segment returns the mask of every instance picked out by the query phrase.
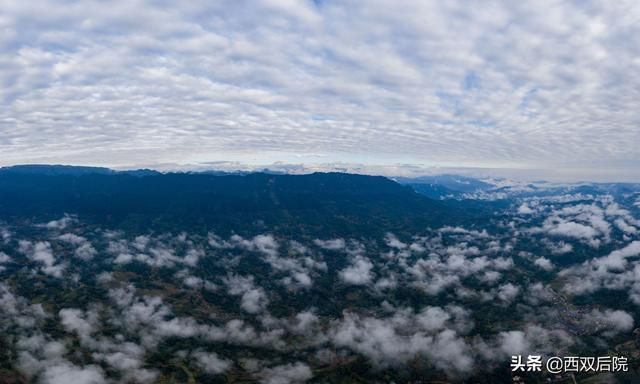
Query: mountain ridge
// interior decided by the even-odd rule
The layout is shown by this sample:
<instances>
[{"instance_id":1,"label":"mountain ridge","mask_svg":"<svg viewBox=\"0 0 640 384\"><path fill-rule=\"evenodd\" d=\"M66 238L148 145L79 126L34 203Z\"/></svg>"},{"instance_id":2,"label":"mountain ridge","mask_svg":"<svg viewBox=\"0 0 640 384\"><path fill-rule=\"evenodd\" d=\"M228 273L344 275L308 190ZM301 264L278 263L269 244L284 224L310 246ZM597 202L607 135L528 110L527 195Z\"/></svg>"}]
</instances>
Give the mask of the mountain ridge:
<instances>
[{"instance_id":1,"label":"mountain ridge","mask_svg":"<svg viewBox=\"0 0 640 384\"><path fill-rule=\"evenodd\" d=\"M262 223L285 232L296 230L319 232L381 232L409 227L416 228L439 224L457 217L461 213L442 203L418 194L411 188L384 177L339 173L318 173L299 175L284 175L260 173L237 175L214 175L203 173L158 173L140 174L128 172L107 172L103 169L81 169L57 168L57 174L46 167L22 172L0 171L0 214L13 217L20 216L26 217L39 216L47 220L67 213L92 218L100 223L117 225L126 224L141 228L165 227L170 223L178 222L203 229L215 228L222 231L233 228L249 228L255 223Z\"/></svg>"}]
</instances>

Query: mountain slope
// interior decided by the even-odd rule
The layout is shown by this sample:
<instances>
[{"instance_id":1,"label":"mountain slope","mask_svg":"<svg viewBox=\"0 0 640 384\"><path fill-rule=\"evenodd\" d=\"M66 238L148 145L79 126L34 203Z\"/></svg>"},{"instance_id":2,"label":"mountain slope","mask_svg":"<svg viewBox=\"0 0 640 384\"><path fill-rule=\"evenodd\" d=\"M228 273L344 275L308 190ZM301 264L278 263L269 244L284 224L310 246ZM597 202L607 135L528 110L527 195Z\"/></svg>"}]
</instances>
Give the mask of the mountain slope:
<instances>
[{"instance_id":1,"label":"mountain slope","mask_svg":"<svg viewBox=\"0 0 640 384\"><path fill-rule=\"evenodd\" d=\"M177 223L204 230L214 227L219 231L265 225L284 232L298 230L325 234L351 232L380 232L424 227L454 220L460 215L453 209L416 193L411 189L386 178L338 173L318 173L306 175L284 175L260 174L215 176L204 174L185 174L181 173L132 175L127 173L109 172L73 172L53 173L45 168L39 172L0 172L0 212L3 216L52 218L64 214L76 214L107 225L164 228Z\"/></svg>"}]
</instances>

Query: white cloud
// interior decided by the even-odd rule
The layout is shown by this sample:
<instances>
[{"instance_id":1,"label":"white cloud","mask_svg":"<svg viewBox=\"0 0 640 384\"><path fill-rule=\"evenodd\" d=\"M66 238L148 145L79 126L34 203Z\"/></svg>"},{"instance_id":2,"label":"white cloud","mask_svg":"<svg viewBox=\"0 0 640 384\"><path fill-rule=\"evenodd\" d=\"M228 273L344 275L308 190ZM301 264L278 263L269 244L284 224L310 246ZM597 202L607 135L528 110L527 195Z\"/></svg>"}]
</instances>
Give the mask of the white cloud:
<instances>
[{"instance_id":1,"label":"white cloud","mask_svg":"<svg viewBox=\"0 0 640 384\"><path fill-rule=\"evenodd\" d=\"M101 369L96 366L91 366L79 367L68 363L51 366L45 369L41 380L43 384L65 384L69 383L88 384L106 384L107 382Z\"/></svg>"},{"instance_id":2,"label":"white cloud","mask_svg":"<svg viewBox=\"0 0 640 384\"><path fill-rule=\"evenodd\" d=\"M553 254L560 255L572 252L574 247L570 244L565 242L552 243L554 242L546 242L545 244Z\"/></svg>"},{"instance_id":3,"label":"white cloud","mask_svg":"<svg viewBox=\"0 0 640 384\"><path fill-rule=\"evenodd\" d=\"M490 340L477 342L475 346L482 358L500 364L514 355L526 355L531 354L547 356L553 355L557 348L567 348L574 344L575 340L565 331L560 329L547 329L538 325L528 324L520 330L503 331L498 333L495 338Z\"/></svg>"},{"instance_id":4,"label":"white cloud","mask_svg":"<svg viewBox=\"0 0 640 384\"><path fill-rule=\"evenodd\" d=\"M184 255L179 255L176 249L180 247L175 246L162 237L140 236L135 237L132 242L112 236L107 249L108 252L116 256L113 262L120 265L128 264L134 261L141 262L153 267L171 268L178 264L184 265L188 267L196 267L201 259L205 256L204 250L197 247L190 246L184 251ZM94 249L81 246L76 250L76 255L80 256L88 251L93 255L97 253Z\"/></svg>"},{"instance_id":5,"label":"white cloud","mask_svg":"<svg viewBox=\"0 0 640 384\"><path fill-rule=\"evenodd\" d=\"M60 322L67 332L76 332L80 338L85 340L89 338L91 334L96 331L97 313L92 311L86 313L79 309L67 308L59 311Z\"/></svg>"},{"instance_id":6,"label":"white cloud","mask_svg":"<svg viewBox=\"0 0 640 384\"><path fill-rule=\"evenodd\" d=\"M373 264L366 258L362 256L357 256L352 260L352 264L348 267L340 271L339 274L340 278L345 282L349 284L358 285L364 285L368 284L372 281L373 277Z\"/></svg>"},{"instance_id":7,"label":"white cloud","mask_svg":"<svg viewBox=\"0 0 640 384\"><path fill-rule=\"evenodd\" d=\"M395 235L391 233L387 233L385 236L385 240L386 244L390 247L399 249L403 249L407 247L407 244L399 240Z\"/></svg>"},{"instance_id":8,"label":"white cloud","mask_svg":"<svg viewBox=\"0 0 640 384\"><path fill-rule=\"evenodd\" d=\"M573 222L562 222L557 224L552 228L550 228L548 232L553 235L557 235L577 238L582 239L592 239L599 233L591 227L581 224Z\"/></svg>"},{"instance_id":9,"label":"white cloud","mask_svg":"<svg viewBox=\"0 0 640 384\"><path fill-rule=\"evenodd\" d=\"M530 344L526 337L525 333L521 331L510 331L506 332L501 332L499 336L500 342L500 348L505 354L510 355L520 355L526 353L530 348Z\"/></svg>"},{"instance_id":10,"label":"white cloud","mask_svg":"<svg viewBox=\"0 0 640 384\"><path fill-rule=\"evenodd\" d=\"M632 311L594 307L570 309L572 323L591 332L574 338L568 334L566 320L556 308L559 298L571 302L571 295L558 296L552 287L562 283L566 294L587 293L606 288L627 291L632 302L640 304L640 241L631 241L606 255L565 269L550 282L519 278L522 258L552 272L559 267L546 258L516 249L518 237L529 233L507 223L492 234L453 227L430 231L405 243L390 234L377 241L343 239L336 260L321 261L326 252L313 245L286 241L279 244L272 235L223 239L214 236L157 234L124 241L121 234L105 236L111 254L143 255L172 261L174 270L163 270L166 289L157 289L141 282L138 289L126 279L134 272L96 261L96 280L100 289L106 289L109 300L46 312L41 304L31 305L31 299L13 294L8 285L0 284L0 330L16 329L17 366L31 381L72 379L81 382L156 382L161 374L146 359L165 340L176 338L199 340L198 349L176 351L176 358L200 372L219 374L242 368L254 379L269 383L292 383L310 380L317 362L328 363L357 355L368 359L375 368L405 368L420 360L449 376L454 381L464 380L468 375L501 366L515 353L548 353L582 344L583 339L608 344L614 336L627 334L636 326ZM356 301L336 302L343 316L327 316L317 302L303 299L317 287L291 292L291 285L303 285L322 273L350 284L367 284L367 307ZM75 246L86 243L81 231L72 236L48 231L51 242L21 241L11 263L27 260L39 267L58 264L56 253L64 241ZM414 290L414 295L438 295L450 305L417 307L390 299L398 288ZM482 310L510 306L514 311L508 322L498 321L491 331L475 328L474 320L483 321ZM197 250L194 260L203 257L198 240L207 251L215 252L215 272L192 267L198 264L180 261L189 257L189 250ZM538 212L590 222L595 209L582 207L562 212L540 206ZM243 357L237 360L222 355L218 348L224 342L244 349ZM266 275L244 269L244 260L251 258L263 267L267 264ZM183 305L190 300L204 304L190 315ZM542 238L539 247L563 248L563 244ZM609 209L606 218L623 217L619 209ZM223 297L224 309L209 301L210 297ZM217 257L240 259L242 263L218 262ZM464 307L470 301L483 303L479 310ZM296 296L295 307L284 305L291 294ZM335 267L342 257L348 264L342 269ZM58 331L54 340L50 332L52 321ZM26 279L43 278L27 270ZM72 275L63 286L76 287ZM276 284L290 278L284 290ZM290 364L292 353L302 362ZM186 289L207 289L214 294ZM621 241L613 237L610 246Z\"/></svg>"},{"instance_id":11,"label":"white cloud","mask_svg":"<svg viewBox=\"0 0 640 384\"><path fill-rule=\"evenodd\" d=\"M532 305L536 306L542 303L550 301L554 298L555 294L551 288L540 282L536 282L527 286L524 293L526 301Z\"/></svg>"},{"instance_id":12,"label":"white cloud","mask_svg":"<svg viewBox=\"0 0 640 384\"><path fill-rule=\"evenodd\" d=\"M436 237L424 242L422 246L427 256L418 258L412 263L405 260L399 260L399 265L405 272L405 276L413 280L413 285L422 289L430 295L437 295L446 290L452 288L463 294L467 293L464 289L460 289L464 279L471 276L475 276L485 284L492 285L501 278L504 272L514 267L513 259L509 257L495 257L495 253L510 250L510 245L502 246L497 242L485 231L471 231L461 228L444 227L437 231L454 237L457 241L452 245L447 246L442 243L442 238ZM465 241L482 241L483 245L471 246Z\"/></svg>"},{"instance_id":13,"label":"white cloud","mask_svg":"<svg viewBox=\"0 0 640 384\"><path fill-rule=\"evenodd\" d=\"M427 357L436 367L452 375L468 372L473 364L471 348L458 334L468 332L472 327L467 317L469 313L458 307L441 308L437 307L428 307L416 314L409 310L397 310L391 318L375 318L346 313L344 319L334 324L334 328L331 333L331 341L338 346L348 347L368 357L380 367L405 364L419 355Z\"/></svg>"},{"instance_id":14,"label":"white cloud","mask_svg":"<svg viewBox=\"0 0 640 384\"><path fill-rule=\"evenodd\" d=\"M60 235L57 239L67 242L76 246L77 247L74 252L75 256L82 260L88 261L92 259L97 253L96 249L92 245L87 239L81 236L71 233L65 233L67 234Z\"/></svg>"},{"instance_id":15,"label":"white cloud","mask_svg":"<svg viewBox=\"0 0 640 384\"><path fill-rule=\"evenodd\" d=\"M620 249L613 251L606 256L589 260L580 265L567 268L561 271L560 276L566 277L565 284L563 288L566 292L574 294L583 294L592 293L600 289L628 290L630 299L636 304L640 304L640 265L635 261L630 263L627 259L640 255L640 241L634 241Z\"/></svg>"},{"instance_id":16,"label":"white cloud","mask_svg":"<svg viewBox=\"0 0 640 384\"><path fill-rule=\"evenodd\" d=\"M340 250L345 248L346 244L344 240L345 239L338 238L337 239L333 239L325 240L318 239L314 240L314 243L318 246L324 249L331 250Z\"/></svg>"},{"instance_id":17,"label":"white cloud","mask_svg":"<svg viewBox=\"0 0 640 384\"><path fill-rule=\"evenodd\" d=\"M11 258L5 253L0 251L0 264L8 263L11 262Z\"/></svg>"},{"instance_id":18,"label":"white cloud","mask_svg":"<svg viewBox=\"0 0 640 384\"><path fill-rule=\"evenodd\" d=\"M620 218L619 218L614 221L615 226L625 233L628 234L635 234L639 231L638 230L635 226L628 224L624 219Z\"/></svg>"},{"instance_id":19,"label":"white cloud","mask_svg":"<svg viewBox=\"0 0 640 384\"><path fill-rule=\"evenodd\" d=\"M33 243L29 241L21 240L19 243L19 250L30 259L41 264L40 271L46 274L57 278L61 278L63 272L66 268L66 264L57 263L49 242L39 242Z\"/></svg>"},{"instance_id":20,"label":"white cloud","mask_svg":"<svg viewBox=\"0 0 640 384\"><path fill-rule=\"evenodd\" d=\"M194 359L194 363L201 369L205 372L209 374L219 374L224 372L231 366L231 362L228 360L222 359L215 353L209 353L202 351L196 351L190 356Z\"/></svg>"},{"instance_id":21,"label":"white cloud","mask_svg":"<svg viewBox=\"0 0 640 384\"><path fill-rule=\"evenodd\" d=\"M272 235L266 235L262 234L256 236L251 239L245 239L238 235L231 236L229 243L237 247L246 249L252 251L257 251L262 253L268 256L276 257L278 254L279 245L276 241Z\"/></svg>"},{"instance_id":22,"label":"white cloud","mask_svg":"<svg viewBox=\"0 0 640 384\"><path fill-rule=\"evenodd\" d=\"M535 211L529 207L527 203L522 203L518 208L517 210L518 214L524 215L528 215L534 213Z\"/></svg>"},{"instance_id":23,"label":"white cloud","mask_svg":"<svg viewBox=\"0 0 640 384\"><path fill-rule=\"evenodd\" d=\"M552 209L550 214L543 222L542 227L531 229L531 232L536 233L543 232L553 236L576 239L597 249L601 244L610 242L611 238L611 225L607 220L604 209L598 204L594 203L589 205L585 204L572 205L559 209ZM548 243L553 251L557 253L566 253L562 247L558 248Z\"/></svg>"},{"instance_id":24,"label":"white cloud","mask_svg":"<svg viewBox=\"0 0 640 384\"><path fill-rule=\"evenodd\" d=\"M545 257L539 257L534 260L534 264L546 271L551 271L554 267L552 261Z\"/></svg>"},{"instance_id":25,"label":"white cloud","mask_svg":"<svg viewBox=\"0 0 640 384\"><path fill-rule=\"evenodd\" d=\"M265 369L258 374L263 378L260 381L265 384L289 384L304 383L313 377L312 372L308 365L298 362L299 363L287 364Z\"/></svg>"},{"instance_id":26,"label":"white cloud","mask_svg":"<svg viewBox=\"0 0 640 384\"><path fill-rule=\"evenodd\" d=\"M0 147L4 163L49 161L122 165L261 159L272 162L311 152L333 156L338 160L351 159L364 152L378 154L380 160L497 165L565 165L587 174L590 167L625 169L633 173L638 161L635 98L638 80L629 74L637 70L638 44L628 37L638 35L638 7L635 3L559 4L506 2L475 9L465 2L411 1L380 1L363 8L359 2L257 2L247 5L232 1L192 3L166 7L159 3L85 1L60 10L54 3L44 0L36 2L13 2L3 6L2 71ZM42 19L39 10L53 10Z\"/></svg>"},{"instance_id":27,"label":"white cloud","mask_svg":"<svg viewBox=\"0 0 640 384\"><path fill-rule=\"evenodd\" d=\"M38 333L28 337L20 337L17 343L17 347L19 351L18 368L30 378L39 375L39 382L46 384L61 384L71 382L85 384L108 384L103 371L99 366L93 365L80 366L73 364L63 357L67 351L65 345L58 341L50 340L41 334Z\"/></svg>"},{"instance_id":28,"label":"white cloud","mask_svg":"<svg viewBox=\"0 0 640 384\"><path fill-rule=\"evenodd\" d=\"M227 285L229 294L241 296L241 305L242 309L249 313L254 314L265 310L269 302L267 295L263 289L255 286L253 276L245 277L234 275L230 275L225 280L225 284Z\"/></svg>"},{"instance_id":29,"label":"white cloud","mask_svg":"<svg viewBox=\"0 0 640 384\"><path fill-rule=\"evenodd\" d=\"M502 286L498 287L497 296L501 301L508 303L512 302L519 293L521 288L511 283L501 285Z\"/></svg>"},{"instance_id":30,"label":"white cloud","mask_svg":"<svg viewBox=\"0 0 640 384\"><path fill-rule=\"evenodd\" d=\"M48 222L44 224L38 225L44 227L51 230L62 230L66 228L76 220L73 216L66 215L65 216L58 220L53 220Z\"/></svg>"},{"instance_id":31,"label":"white cloud","mask_svg":"<svg viewBox=\"0 0 640 384\"><path fill-rule=\"evenodd\" d=\"M582 321L583 324L603 330L603 336L612 337L620 333L632 331L634 324L634 319L628 312L620 310L614 310L606 309L603 311L596 309L586 314Z\"/></svg>"}]
</instances>

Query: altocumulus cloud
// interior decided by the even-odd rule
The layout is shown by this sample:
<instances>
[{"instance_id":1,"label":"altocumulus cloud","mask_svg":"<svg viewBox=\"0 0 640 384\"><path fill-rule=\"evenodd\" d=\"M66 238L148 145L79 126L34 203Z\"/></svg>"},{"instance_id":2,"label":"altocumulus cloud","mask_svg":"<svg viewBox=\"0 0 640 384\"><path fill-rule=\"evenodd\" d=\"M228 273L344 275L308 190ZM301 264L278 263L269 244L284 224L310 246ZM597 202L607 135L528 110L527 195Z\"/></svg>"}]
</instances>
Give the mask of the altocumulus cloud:
<instances>
[{"instance_id":1,"label":"altocumulus cloud","mask_svg":"<svg viewBox=\"0 0 640 384\"><path fill-rule=\"evenodd\" d=\"M614 167L632 170L640 159L635 145L640 141L636 110L640 78L632 76L640 67L640 6L632 2L492 2L479 7L462 1L446 2L412 0L371 2L365 7L358 1L263 0L248 3L232 1L174 3L138 1L87 1L72 3L42 0L2 2L0 46L0 146L4 163L51 161L130 166L135 164L200 163L217 160L258 161L292 160L297 154L312 153L340 160L357 159L361 153L377 153L380 160L518 166Z\"/></svg>"}]
</instances>

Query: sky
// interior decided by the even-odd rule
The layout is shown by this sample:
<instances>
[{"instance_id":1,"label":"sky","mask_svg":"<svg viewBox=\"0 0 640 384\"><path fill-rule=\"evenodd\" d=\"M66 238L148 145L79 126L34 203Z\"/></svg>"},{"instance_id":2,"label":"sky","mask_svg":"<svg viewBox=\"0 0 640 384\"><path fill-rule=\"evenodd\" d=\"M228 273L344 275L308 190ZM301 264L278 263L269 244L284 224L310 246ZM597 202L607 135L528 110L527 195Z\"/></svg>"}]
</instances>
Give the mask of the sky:
<instances>
[{"instance_id":1,"label":"sky","mask_svg":"<svg viewBox=\"0 0 640 384\"><path fill-rule=\"evenodd\" d=\"M640 181L640 3L633 1L428 1L420 0L366 1L300 0L210 1L0 1L0 164L55 163L133 168L143 166L161 169L224 166L251 167L273 164L292 164L299 169L357 169L400 174L422 170L461 169L502 170L507 174L535 174L537 178Z\"/></svg>"}]
</instances>

